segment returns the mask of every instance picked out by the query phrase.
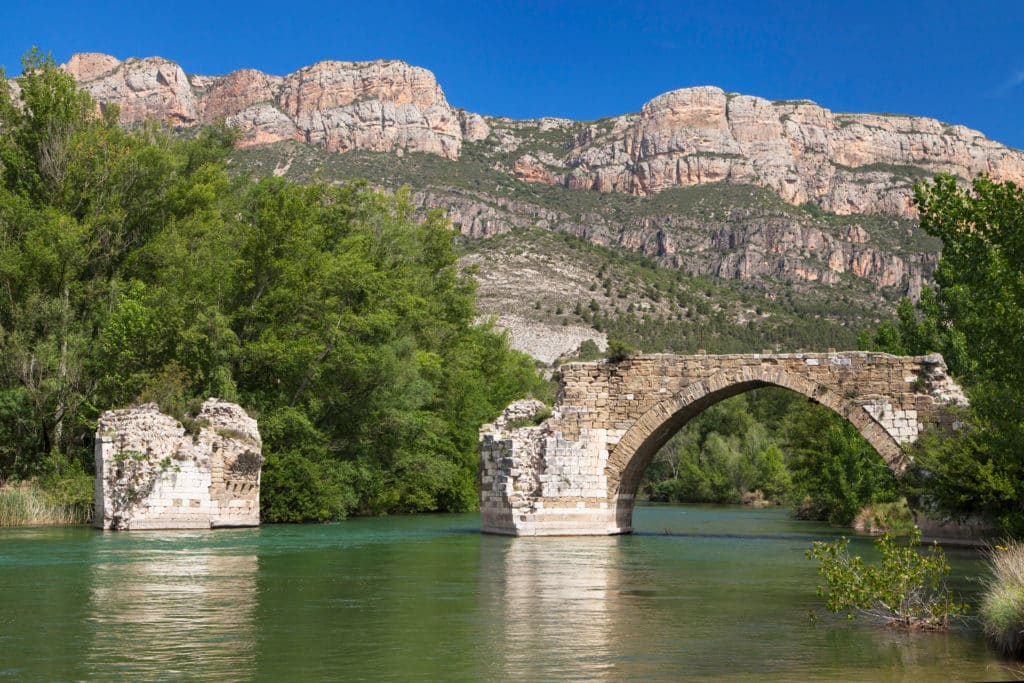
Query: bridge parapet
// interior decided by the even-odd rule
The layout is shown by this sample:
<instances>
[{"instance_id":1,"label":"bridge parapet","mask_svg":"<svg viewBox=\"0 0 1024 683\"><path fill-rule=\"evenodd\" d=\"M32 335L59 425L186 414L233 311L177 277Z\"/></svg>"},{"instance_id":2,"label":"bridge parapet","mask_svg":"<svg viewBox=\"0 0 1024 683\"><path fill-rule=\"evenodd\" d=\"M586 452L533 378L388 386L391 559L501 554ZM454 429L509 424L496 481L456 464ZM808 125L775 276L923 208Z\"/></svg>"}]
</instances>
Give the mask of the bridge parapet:
<instances>
[{"instance_id":1,"label":"bridge parapet","mask_svg":"<svg viewBox=\"0 0 1024 683\"><path fill-rule=\"evenodd\" d=\"M685 423L716 402L758 387L781 386L802 394L828 407L854 424L897 475L909 464L901 446L914 441L928 425L952 428L955 418L949 407L966 404L966 397L948 375L941 355L901 357L866 351L816 354L644 355L618 362L569 363L560 369L560 392L551 416L539 426L517 428L505 417L480 429L480 483L483 532L517 535L583 535L631 532L633 503L642 474L659 448Z\"/></svg>"}]
</instances>

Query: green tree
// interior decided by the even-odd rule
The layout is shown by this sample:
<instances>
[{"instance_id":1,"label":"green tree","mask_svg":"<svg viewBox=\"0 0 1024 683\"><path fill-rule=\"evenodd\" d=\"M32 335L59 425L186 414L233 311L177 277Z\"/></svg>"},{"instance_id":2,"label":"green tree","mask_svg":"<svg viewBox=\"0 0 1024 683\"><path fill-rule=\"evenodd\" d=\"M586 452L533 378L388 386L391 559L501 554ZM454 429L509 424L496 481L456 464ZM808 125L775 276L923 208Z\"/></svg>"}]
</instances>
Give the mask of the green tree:
<instances>
[{"instance_id":1,"label":"green tree","mask_svg":"<svg viewBox=\"0 0 1024 683\"><path fill-rule=\"evenodd\" d=\"M974 368L974 362L968 352L966 339L961 331L953 327L945 320L935 291L929 287L924 287L916 306L907 298L902 299L897 308L897 316L895 322L885 321L872 330L862 332L857 343L861 349L882 351L898 355L924 355L932 353L941 353L951 373L961 377L970 374Z\"/></svg>"},{"instance_id":2,"label":"green tree","mask_svg":"<svg viewBox=\"0 0 1024 683\"><path fill-rule=\"evenodd\" d=\"M804 517L826 520L835 525L849 525L863 506L873 503L895 501L899 496L899 489L894 476L880 456L860 434L854 426L825 407L804 402L794 404L787 421L786 443L789 454L788 469L792 477L791 500Z\"/></svg>"},{"instance_id":3,"label":"green tree","mask_svg":"<svg viewBox=\"0 0 1024 683\"><path fill-rule=\"evenodd\" d=\"M12 103L6 79L0 95L0 293L0 382L19 425L19 438L12 440L15 460L38 464L29 470L92 467L88 451L93 423L100 406L109 405L104 391L115 384L102 377L120 368L103 366L94 351L108 318L117 318L123 329L144 323L144 310L126 304L139 290L128 284L137 265L131 261L137 248L170 224L200 220L215 199L195 191L213 175L222 182L226 177L222 169L190 168L186 152L153 127L129 133L117 125L117 112L109 109L102 114L87 94L78 91L71 76L59 70L51 58L33 50L23 60L19 103ZM126 372L139 374L146 349L137 349ZM99 345L114 353L110 335Z\"/></svg>"},{"instance_id":4,"label":"green tree","mask_svg":"<svg viewBox=\"0 0 1024 683\"><path fill-rule=\"evenodd\" d=\"M966 190L952 176L940 175L932 182L916 186L915 197L924 231L942 240L943 250L935 275L939 290L934 297L924 295L916 311L902 304L897 323L884 325L867 342L870 347L893 352L942 352L952 372L966 389L972 406L962 419L966 426L955 438L937 434L921 439L915 451L915 466L910 478L919 504L938 507L940 511L955 515L984 514L1008 531L1024 530L1024 448L1024 264L1024 190L1011 183L997 183L981 175Z\"/></svg>"},{"instance_id":5,"label":"green tree","mask_svg":"<svg viewBox=\"0 0 1024 683\"><path fill-rule=\"evenodd\" d=\"M450 226L438 211L418 218L406 192L388 196L359 181L340 187L229 177L225 163L235 135L223 126L209 127L190 140L176 138L153 123L128 131L117 125L117 111L99 109L50 58L34 51L26 55L20 103L12 104L6 79L0 85L0 478L57 478L90 470L92 433L99 411L152 399L183 420L196 399L212 395L236 400L259 417L265 445L264 518L272 522L336 519L355 512L466 510L476 505L476 434L479 423L493 419L510 400L547 389L528 357L510 350L507 338L474 321L474 281L457 266Z\"/></svg>"},{"instance_id":6,"label":"green tree","mask_svg":"<svg viewBox=\"0 0 1024 683\"><path fill-rule=\"evenodd\" d=\"M709 408L695 418L669 441L656 455L647 473L648 489L653 500L684 502L736 503L744 493L760 490L769 500L780 500L789 489L789 477L783 453L769 429L755 418L746 395L724 401Z\"/></svg>"}]
</instances>

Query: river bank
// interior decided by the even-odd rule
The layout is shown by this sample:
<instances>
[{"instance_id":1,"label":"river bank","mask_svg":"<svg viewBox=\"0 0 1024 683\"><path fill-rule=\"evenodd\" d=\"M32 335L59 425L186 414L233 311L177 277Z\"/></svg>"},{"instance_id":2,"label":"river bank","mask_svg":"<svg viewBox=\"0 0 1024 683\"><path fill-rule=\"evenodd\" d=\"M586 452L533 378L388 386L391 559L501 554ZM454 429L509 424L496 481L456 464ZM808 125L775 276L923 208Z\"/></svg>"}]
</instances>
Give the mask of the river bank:
<instances>
[{"instance_id":1,"label":"river bank","mask_svg":"<svg viewBox=\"0 0 1024 683\"><path fill-rule=\"evenodd\" d=\"M26 482L21 484L0 486L0 527L72 525L89 523L90 511L84 505L66 504L61 502L43 488L34 483Z\"/></svg>"}]
</instances>

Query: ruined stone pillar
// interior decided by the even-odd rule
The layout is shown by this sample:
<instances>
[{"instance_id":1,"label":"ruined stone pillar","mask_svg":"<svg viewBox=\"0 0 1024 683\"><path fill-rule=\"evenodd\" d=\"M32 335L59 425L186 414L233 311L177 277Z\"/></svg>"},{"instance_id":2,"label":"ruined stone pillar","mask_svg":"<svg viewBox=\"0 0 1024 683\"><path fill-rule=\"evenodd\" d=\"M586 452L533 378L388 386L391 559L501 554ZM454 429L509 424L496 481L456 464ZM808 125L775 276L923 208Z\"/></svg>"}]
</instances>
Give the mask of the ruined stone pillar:
<instances>
[{"instance_id":1,"label":"ruined stone pillar","mask_svg":"<svg viewBox=\"0 0 1024 683\"><path fill-rule=\"evenodd\" d=\"M186 529L257 526L259 522L259 492L262 445L256 422L236 404L213 398L206 401L188 429L177 420L162 413L154 403L102 413L98 423L95 445L96 471L94 524L97 528L123 530L156 529Z\"/></svg>"}]
</instances>

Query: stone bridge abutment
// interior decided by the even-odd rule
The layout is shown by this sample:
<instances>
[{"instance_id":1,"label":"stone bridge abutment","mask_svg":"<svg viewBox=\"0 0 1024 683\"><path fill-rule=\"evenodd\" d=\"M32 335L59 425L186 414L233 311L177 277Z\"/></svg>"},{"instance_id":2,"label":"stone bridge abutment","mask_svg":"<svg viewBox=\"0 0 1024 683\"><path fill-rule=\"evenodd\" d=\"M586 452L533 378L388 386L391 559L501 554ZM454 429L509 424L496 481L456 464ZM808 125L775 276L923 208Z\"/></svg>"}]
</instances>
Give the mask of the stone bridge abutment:
<instances>
[{"instance_id":1,"label":"stone bridge abutment","mask_svg":"<svg viewBox=\"0 0 1024 683\"><path fill-rule=\"evenodd\" d=\"M601 535L631 532L633 505L642 476L655 453L688 421L715 403L758 387L777 386L797 392L833 410L855 426L897 475L909 464L902 445L914 441L928 425L952 428L954 417L948 408L967 403L959 387L948 376L941 356L901 357L865 351L820 354L644 355L618 362L570 363L560 368L560 392L550 418L538 426L515 427L540 406L517 401L493 425L483 425L480 438L480 493L482 532L512 535Z\"/></svg>"}]
</instances>

